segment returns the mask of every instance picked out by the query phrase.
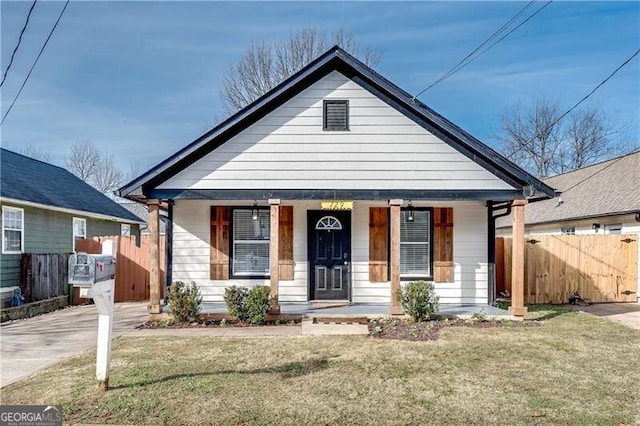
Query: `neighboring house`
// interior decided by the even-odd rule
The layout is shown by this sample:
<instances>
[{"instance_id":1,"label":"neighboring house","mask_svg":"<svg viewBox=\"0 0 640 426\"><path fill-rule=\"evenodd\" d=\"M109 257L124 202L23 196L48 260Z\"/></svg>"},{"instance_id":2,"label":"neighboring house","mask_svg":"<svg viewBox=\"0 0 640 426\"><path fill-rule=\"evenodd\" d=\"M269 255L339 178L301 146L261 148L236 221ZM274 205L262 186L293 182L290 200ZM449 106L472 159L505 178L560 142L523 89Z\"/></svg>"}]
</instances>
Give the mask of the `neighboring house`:
<instances>
[{"instance_id":1,"label":"neighboring house","mask_svg":"<svg viewBox=\"0 0 640 426\"><path fill-rule=\"evenodd\" d=\"M557 235L564 234L613 234L640 233L640 151L549 178L543 181L548 185L556 189L561 195L557 198L543 201L527 205L525 209L525 232L532 235L539 234ZM504 217L496 221L498 235L509 235L511 231L511 217Z\"/></svg>"},{"instance_id":2,"label":"neighboring house","mask_svg":"<svg viewBox=\"0 0 640 426\"><path fill-rule=\"evenodd\" d=\"M543 181L561 193L556 199L545 200L525 206L525 233L529 235L574 235L597 234L636 234L640 240L640 151L549 178ZM496 219L497 236L511 236L511 216ZM640 295L640 250L638 256L638 292Z\"/></svg>"},{"instance_id":3,"label":"neighboring house","mask_svg":"<svg viewBox=\"0 0 640 426\"><path fill-rule=\"evenodd\" d=\"M168 207L173 223L172 250L172 280L196 281L206 302L222 302L225 289L233 285L269 285L278 302L339 301L355 303L390 304L390 311L397 312L396 290L402 281L433 279L442 304L487 304L492 298L493 202L552 197L554 191L339 48L334 47L277 87L121 189L119 195L148 204L152 221L157 220L159 205ZM151 314L161 311L157 277L151 276ZM519 212L523 203L515 201Z\"/></svg>"},{"instance_id":4,"label":"neighboring house","mask_svg":"<svg viewBox=\"0 0 640 426\"><path fill-rule=\"evenodd\" d=\"M145 223L142 225L140 225L140 234L144 235L149 234L148 223L148 209L146 205L137 202L133 202L128 200L121 199L117 201L119 205L125 208L138 217L142 219ZM161 236L165 234L166 224L166 220L167 220L165 211L161 211L160 232Z\"/></svg>"},{"instance_id":5,"label":"neighboring house","mask_svg":"<svg viewBox=\"0 0 640 426\"><path fill-rule=\"evenodd\" d=\"M5 149L0 149L0 198L2 237L2 249L0 255L0 286L6 287L19 285L20 261L21 253L73 253L76 239L105 235L119 235L127 232L133 235L138 235L142 220L63 168L36 160Z\"/></svg>"}]
</instances>

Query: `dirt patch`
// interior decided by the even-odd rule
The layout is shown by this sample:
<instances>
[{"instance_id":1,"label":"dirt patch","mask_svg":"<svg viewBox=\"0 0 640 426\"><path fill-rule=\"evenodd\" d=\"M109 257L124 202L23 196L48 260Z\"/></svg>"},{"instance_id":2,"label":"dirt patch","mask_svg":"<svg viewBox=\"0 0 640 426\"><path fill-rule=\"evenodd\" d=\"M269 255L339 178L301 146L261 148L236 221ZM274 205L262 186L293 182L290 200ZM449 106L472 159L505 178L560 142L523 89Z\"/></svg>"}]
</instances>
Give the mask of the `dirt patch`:
<instances>
[{"instance_id":1,"label":"dirt patch","mask_svg":"<svg viewBox=\"0 0 640 426\"><path fill-rule=\"evenodd\" d=\"M536 327L541 325L539 322L533 321L489 320L472 318L467 320L449 319L445 319L416 322L408 320L390 319L385 318L381 319L372 320L368 323L369 333L371 337L381 339L388 339L418 341L428 341L438 339L441 330L447 327L490 328L509 328Z\"/></svg>"},{"instance_id":2,"label":"dirt patch","mask_svg":"<svg viewBox=\"0 0 640 426\"><path fill-rule=\"evenodd\" d=\"M248 324L233 320L226 320L205 320L200 322L188 323L178 323L170 320L160 321L148 321L135 328L140 329L162 329L207 328L241 327L239 328L250 327L291 326L300 325L301 320L289 320L285 321L277 320L270 320L266 321L262 324Z\"/></svg>"}]
</instances>

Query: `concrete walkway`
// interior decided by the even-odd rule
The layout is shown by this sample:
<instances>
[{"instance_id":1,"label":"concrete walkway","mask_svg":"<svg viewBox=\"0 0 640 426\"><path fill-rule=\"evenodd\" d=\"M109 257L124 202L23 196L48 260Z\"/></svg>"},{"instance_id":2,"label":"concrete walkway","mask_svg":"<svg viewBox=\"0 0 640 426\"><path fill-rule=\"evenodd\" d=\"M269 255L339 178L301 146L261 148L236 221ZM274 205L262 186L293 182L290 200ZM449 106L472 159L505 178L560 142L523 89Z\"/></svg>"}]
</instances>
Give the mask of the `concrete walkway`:
<instances>
[{"instance_id":1,"label":"concrete walkway","mask_svg":"<svg viewBox=\"0 0 640 426\"><path fill-rule=\"evenodd\" d=\"M640 303L602 303L586 306L567 305L567 307L578 310L600 317L615 321L623 324L631 328L640 329Z\"/></svg>"},{"instance_id":2,"label":"concrete walkway","mask_svg":"<svg viewBox=\"0 0 640 426\"><path fill-rule=\"evenodd\" d=\"M32 318L5 323L0 326L0 388L28 377L37 372L70 357L83 352L95 346L97 337L97 311L95 305L82 305L68 308ZM148 319L146 303L117 303L115 307L113 338L133 329Z\"/></svg>"}]
</instances>

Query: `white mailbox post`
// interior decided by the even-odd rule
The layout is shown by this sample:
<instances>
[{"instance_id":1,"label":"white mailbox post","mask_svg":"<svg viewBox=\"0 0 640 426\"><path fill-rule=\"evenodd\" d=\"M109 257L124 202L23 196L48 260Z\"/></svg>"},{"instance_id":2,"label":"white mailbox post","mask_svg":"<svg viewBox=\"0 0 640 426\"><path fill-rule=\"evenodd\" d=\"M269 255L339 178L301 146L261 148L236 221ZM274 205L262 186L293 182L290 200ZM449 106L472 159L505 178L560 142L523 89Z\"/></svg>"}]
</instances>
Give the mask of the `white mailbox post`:
<instances>
[{"instance_id":1,"label":"white mailbox post","mask_svg":"<svg viewBox=\"0 0 640 426\"><path fill-rule=\"evenodd\" d=\"M93 299L98 311L98 324L96 366L96 376L100 390L108 390L109 373L111 353L111 341L113 320L114 302L115 262L113 241L107 240L102 243L102 255L93 255L85 253L77 253L72 255L69 260L69 283L80 288L80 296Z\"/></svg>"}]
</instances>

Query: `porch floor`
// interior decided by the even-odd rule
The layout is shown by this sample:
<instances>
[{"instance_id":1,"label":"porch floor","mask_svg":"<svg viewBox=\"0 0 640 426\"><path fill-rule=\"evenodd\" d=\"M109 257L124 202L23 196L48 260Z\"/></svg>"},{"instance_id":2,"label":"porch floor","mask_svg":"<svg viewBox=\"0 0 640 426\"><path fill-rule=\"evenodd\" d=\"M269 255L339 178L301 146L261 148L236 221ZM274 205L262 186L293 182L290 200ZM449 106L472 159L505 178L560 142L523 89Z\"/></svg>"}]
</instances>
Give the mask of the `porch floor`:
<instances>
[{"instance_id":1,"label":"porch floor","mask_svg":"<svg viewBox=\"0 0 640 426\"><path fill-rule=\"evenodd\" d=\"M309 315L313 316L322 315L349 316L361 316L376 317L389 315L389 305L385 304L352 304L347 306L337 307L318 308L309 303L281 303L281 313L289 315ZM487 305L440 304L439 314L448 317L461 317L471 316L475 314L480 314L491 317L500 316L509 316L508 311ZM201 305L201 313L206 314L223 314L227 313L226 305L222 302L203 302Z\"/></svg>"}]
</instances>

